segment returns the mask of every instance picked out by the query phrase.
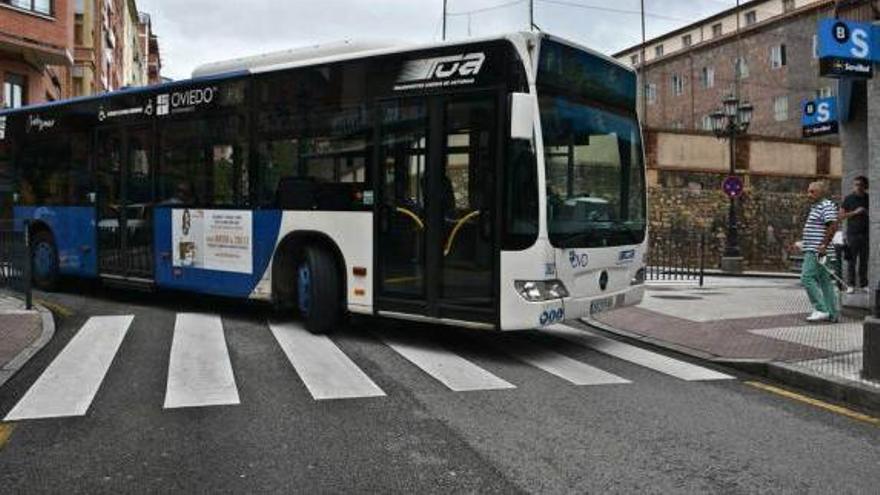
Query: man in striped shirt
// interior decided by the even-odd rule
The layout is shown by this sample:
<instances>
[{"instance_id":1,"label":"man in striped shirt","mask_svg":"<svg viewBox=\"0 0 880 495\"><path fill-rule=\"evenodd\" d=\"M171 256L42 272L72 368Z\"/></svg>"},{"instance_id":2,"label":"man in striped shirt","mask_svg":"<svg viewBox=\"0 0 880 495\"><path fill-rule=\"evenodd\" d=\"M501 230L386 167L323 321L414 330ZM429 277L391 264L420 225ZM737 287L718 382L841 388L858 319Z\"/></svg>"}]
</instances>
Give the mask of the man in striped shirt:
<instances>
[{"instance_id":1,"label":"man in striped shirt","mask_svg":"<svg viewBox=\"0 0 880 495\"><path fill-rule=\"evenodd\" d=\"M838 310L836 289L828 272L820 263L825 261L826 255L830 257L829 245L838 226L838 210L835 204L827 198L827 185L823 182L814 182L809 185L808 194L812 202L812 206L805 222L801 246L804 256L801 279L814 310L807 320L812 322L825 321L837 321L839 314Z\"/></svg>"}]
</instances>

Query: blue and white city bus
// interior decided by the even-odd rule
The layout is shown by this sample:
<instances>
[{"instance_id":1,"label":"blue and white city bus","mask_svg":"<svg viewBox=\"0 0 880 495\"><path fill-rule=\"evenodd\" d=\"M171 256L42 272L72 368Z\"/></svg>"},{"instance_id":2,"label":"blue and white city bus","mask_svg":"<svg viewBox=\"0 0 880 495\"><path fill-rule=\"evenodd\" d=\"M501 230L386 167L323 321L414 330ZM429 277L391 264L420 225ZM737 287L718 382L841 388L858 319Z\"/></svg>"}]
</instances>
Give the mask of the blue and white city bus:
<instances>
[{"instance_id":1,"label":"blue and white city bus","mask_svg":"<svg viewBox=\"0 0 880 495\"><path fill-rule=\"evenodd\" d=\"M546 34L516 33L492 38L421 46L333 45L203 66L189 80L0 112L0 169L14 170L13 193L2 199L4 215L31 229L34 282L50 290L60 276L98 278L106 283L271 301L300 313L310 331L330 332L348 312L503 330L532 329L635 303L642 300L646 241L646 191L642 143L636 113L636 76L631 70L602 55Z\"/></svg>"}]
</instances>

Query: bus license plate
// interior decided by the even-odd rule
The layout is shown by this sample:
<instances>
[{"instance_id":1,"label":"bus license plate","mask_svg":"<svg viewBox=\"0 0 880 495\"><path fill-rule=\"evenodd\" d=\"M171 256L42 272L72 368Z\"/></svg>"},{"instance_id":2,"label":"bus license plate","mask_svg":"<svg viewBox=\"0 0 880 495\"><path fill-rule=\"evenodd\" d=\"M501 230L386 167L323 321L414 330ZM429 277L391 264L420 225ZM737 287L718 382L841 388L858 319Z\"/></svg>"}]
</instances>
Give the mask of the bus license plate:
<instances>
[{"instance_id":1,"label":"bus license plate","mask_svg":"<svg viewBox=\"0 0 880 495\"><path fill-rule=\"evenodd\" d=\"M592 301L590 305L590 314L592 315L606 311L610 309L614 306L613 298L609 297L605 298Z\"/></svg>"}]
</instances>

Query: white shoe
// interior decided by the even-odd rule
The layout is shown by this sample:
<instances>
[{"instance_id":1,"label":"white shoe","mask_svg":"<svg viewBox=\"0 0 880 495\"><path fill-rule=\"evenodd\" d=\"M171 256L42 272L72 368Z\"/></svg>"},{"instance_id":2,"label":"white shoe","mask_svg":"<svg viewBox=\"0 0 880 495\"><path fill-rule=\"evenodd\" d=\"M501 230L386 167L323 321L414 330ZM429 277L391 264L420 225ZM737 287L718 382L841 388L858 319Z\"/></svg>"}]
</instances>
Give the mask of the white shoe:
<instances>
[{"instance_id":1,"label":"white shoe","mask_svg":"<svg viewBox=\"0 0 880 495\"><path fill-rule=\"evenodd\" d=\"M860 288L860 292L861 291L865 293L870 293L870 290L867 286L865 287Z\"/></svg>"},{"instance_id":2,"label":"white shoe","mask_svg":"<svg viewBox=\"0 0 880 495\"><path fill-rule=\"evenodd\" d=\"M830 314L823 312L818 311L814 311L811 315L806 318L806 321L811 322L825 321L830 320Z\"/></svg>"},{"instance_id":3,"label":"white shoe","mask_svg":"<svg viewBox=\"0 0 880 495\"><path fill-rule=\"evenodd\" d=\"M850 286L851 287L847 287L846 292L846 294L853 294L855 293L855 289L854 288Z\"/></svg>"}]
</instances>

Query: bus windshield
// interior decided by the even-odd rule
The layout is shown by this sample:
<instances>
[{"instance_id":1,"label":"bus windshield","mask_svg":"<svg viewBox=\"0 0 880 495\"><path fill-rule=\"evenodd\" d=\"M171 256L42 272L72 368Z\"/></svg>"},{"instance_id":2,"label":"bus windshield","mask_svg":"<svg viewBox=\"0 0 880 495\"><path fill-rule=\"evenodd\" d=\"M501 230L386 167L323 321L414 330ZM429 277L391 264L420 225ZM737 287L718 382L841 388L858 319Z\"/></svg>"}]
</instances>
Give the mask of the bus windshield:
<instances>
[{"instance_id":1,"label":"bus windshield","mask_svg":"<svg viewBox=\"0 0 880 495\"><path fill-rule=\"evenodd\" d=\"M624 70L587 53L550 42L553 50L542 49L542 61L538 84L547 183L548 227L551 242L555 247L579 248L640 244L645 238L645 184L641 138L638 124L620 85L604 90L596 82L620 80L621 75L607 72ZM568 78L570 84L558 84Z\"/></svg>"}]
</instances>

